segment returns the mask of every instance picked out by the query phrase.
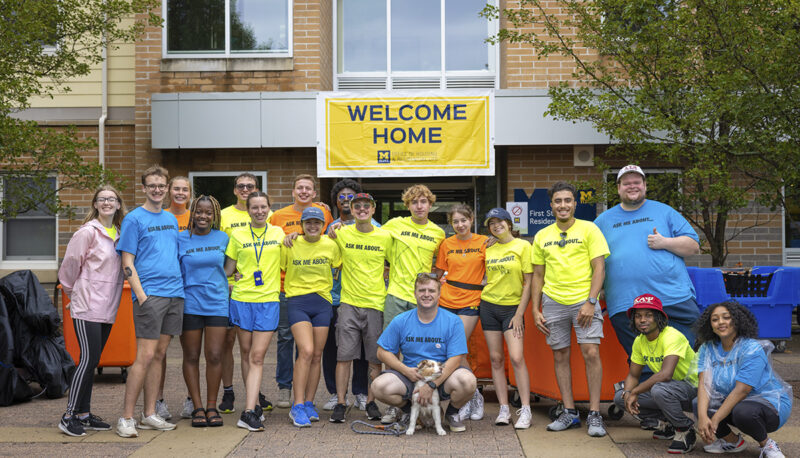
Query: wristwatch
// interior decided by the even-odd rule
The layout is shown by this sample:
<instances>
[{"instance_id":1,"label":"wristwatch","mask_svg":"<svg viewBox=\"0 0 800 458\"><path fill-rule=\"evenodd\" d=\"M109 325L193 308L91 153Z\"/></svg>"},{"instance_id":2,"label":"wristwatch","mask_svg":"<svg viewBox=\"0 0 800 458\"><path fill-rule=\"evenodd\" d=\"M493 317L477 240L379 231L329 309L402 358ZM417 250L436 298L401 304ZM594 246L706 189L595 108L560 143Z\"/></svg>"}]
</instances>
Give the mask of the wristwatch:
<instances>
[{"instance_id":1,"label":"wristwatch","mask_svg":"<svg viewBox=\"0 0 800 458\"><path fill-rule=\"evenodd\" d=\"M437 389L437 385L432 381L427 381L427 385L432 389L435 390Z\"/></svg>"},{"instance_id":2,"label":"wristwatch","mask_svg":"<svg viewBox=\"0 0 800 458\"><path fill-rule=\"evenodd\" d=\"M597 303L597 299L593 297L592 297L588 299L588 302L592 305L596 305Z\"/></svg>"}]
</instances>

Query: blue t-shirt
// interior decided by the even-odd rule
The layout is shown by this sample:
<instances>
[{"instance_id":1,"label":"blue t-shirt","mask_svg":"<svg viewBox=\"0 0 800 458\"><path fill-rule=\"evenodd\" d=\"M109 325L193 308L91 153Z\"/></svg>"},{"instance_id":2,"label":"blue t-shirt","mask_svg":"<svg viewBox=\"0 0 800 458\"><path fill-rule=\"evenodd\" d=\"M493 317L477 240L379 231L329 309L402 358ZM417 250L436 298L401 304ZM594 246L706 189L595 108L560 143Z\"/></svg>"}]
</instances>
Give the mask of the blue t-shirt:
<instances>
[{"instance_id":1,"label":"blue t-shirt","mask_svg":"<svg viewBox=\"0 0 800 458\"><path fill-rule=\"evenodd\" d=\"M726 397L734 388L738 381L753 387L745 400L754 400L762 402L766 399L773 408L778 412L780 420L779 428L787 421L791 412L792 402L791 396L784 392L781 383L776 377L761 344L757 340L746 338L738 338L731 353L724 351L721 342L705 342L698 351L698 374L711 369L711 374L705 374L704 378L711 376L713 383L713 389ZM711 368L707 367L706 359L710 350L714 356L710 356ZM725 359L730 355L730 360Z\"/></svg>"},{"instance_id":2,"label":"blue t-shirt","mask_svg":"<svg viewBox=\"0 0 800 458\"><path fill-rule=\"evenodd\" d=\"M332 291L331 289L332 305L335 306L340 305L341 291L341 268L333 268L332 271L333 278ZM381 224L376 221L377 220L372 219L373 226L377 227L381 227ZM351 225L355 223L355 219L342 223L345 225ZM341 218L338 218L330 224L341 222Z\"/></svg>"},{"instance_id":3,"label":"blue t-shirt","mask_svg":"<svg viewBox=\"0 0 800 458\"><path fill-rule=\"evenodd\" d=\"M634 299L642 294L648 293L657 296L665 306L677 304L695 297L695 291L687 271L683 258L663 249L657 250L650 249L647 244L647 236L653 233L655 227L663 237L688 236L699 242L697 234L685 218L668 205L652 200L646 200L641 207L633 211L625 211L618 205L606 211L596 218L594 222L600 229L605 237L611 252L605 261L605 298L609 316L624 312L634 303Z\"/></svg>"},{"instance_id":4,"label":"blue t-shirt","mask_svg":"<svg viewBox=\"0 0 800 458\"><path fill-rule=\"evenodd\" d=\"M229 238L225 232L212 229L209 234L203 235L192 234L189 230L179 233L178 244L179 259L185 294L184 313L207 316L228 316L228 283L224 272L225 252Z\"/></svg>"},{"instance_id":5,"label":"blue t-shirt","mask_svg":"<svg viewBox=\"0 0 800 458\"><path fill-rule=\"evenodd\" d=\"M178 223L176 217L169 212L163 210L158 213L153 213L141 207L137 207L125 216L122 223L117 248L118 253L126 252L135 255L134 265L145 294L169 298L176 297L184 298L183 284L180 267L178 261ZM134 300L136 295L132 293Z\"/></svg>"},{"instance_id":6,"label":"blue t-shirt","mask_svg":"<svg viewBox=\"0 0 800 458\"><path fill-rule=\"evenodd\" d=\"M409 367L416 367L420 361L428 359L443 363L449 358L468 353L467 343L464 329L461 319L453 313L439 308L433 321L427 324L420 322L416 309L407 311L394 318L380 336L377 343L381 348L394 354L403 353L403 364Z\"/></svg>"}]
</instances>

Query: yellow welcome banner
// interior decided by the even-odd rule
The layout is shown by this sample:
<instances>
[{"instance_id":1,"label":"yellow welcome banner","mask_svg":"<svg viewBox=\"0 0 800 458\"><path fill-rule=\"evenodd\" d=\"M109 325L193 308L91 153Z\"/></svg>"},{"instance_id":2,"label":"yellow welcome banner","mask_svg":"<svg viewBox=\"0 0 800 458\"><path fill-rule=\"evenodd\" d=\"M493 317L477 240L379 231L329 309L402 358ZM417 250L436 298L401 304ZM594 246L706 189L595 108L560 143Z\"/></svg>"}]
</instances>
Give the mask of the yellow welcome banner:
<instances>
[{"instance_id":1,"label":"yellow welcome banner","mask_svg":"<svg viewBox=\"0 0 800 458\"><path fill-rule=\"evenodd\" d=\"M494 175L493 90L470 91L400 91L319 93L317 100L318 177L377 177L465 175Z\"/></svg>"}]
</instances>

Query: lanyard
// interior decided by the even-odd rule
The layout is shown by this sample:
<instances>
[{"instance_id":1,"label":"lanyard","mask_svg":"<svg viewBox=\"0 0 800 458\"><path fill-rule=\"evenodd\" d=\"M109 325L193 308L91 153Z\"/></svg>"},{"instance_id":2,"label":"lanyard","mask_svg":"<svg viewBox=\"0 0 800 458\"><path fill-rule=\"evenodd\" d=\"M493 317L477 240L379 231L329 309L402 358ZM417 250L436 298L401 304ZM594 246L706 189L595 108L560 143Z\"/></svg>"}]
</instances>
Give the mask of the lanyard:
<instances>
[{"instance_id":1,"label":"lanyard","mask_svg":"<svg viewBox=\"0 0 800 458\"><path fill-rule=\"evenodd\" d=\"M267 228L265 226L264 231L260 237L257 237L254 232L251 224L250 223L251 237L253 241L253 246L256 259L257 268L260 264L260 259L263 249L266 239L262 240L260 238L265 236ZM256 241L260 242L260 248L256 250Z\"/></svg>"}]
</instances>

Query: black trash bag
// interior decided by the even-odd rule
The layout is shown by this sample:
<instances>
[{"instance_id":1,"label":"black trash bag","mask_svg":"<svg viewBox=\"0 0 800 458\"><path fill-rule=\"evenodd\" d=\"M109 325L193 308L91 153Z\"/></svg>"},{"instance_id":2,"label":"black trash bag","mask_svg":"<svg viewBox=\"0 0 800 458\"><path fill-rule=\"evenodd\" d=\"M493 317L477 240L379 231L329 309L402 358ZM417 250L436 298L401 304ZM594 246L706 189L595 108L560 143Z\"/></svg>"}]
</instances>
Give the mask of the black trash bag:
<instances>
[{"instance_id":1,"label":"black trash bag","mask_svg":"<svg viewBox=\"0 0 800 458\"><path fill-rule=\"evenodd\" d=\"M49 295L39 282L36 276L29 270L15 271L0 280L0 292L4 296L8 310L8 314L12 323L16 323L17 316L23 320L32 333L39 335L55 335L60 333L61 319Z\"/></svg>"},{"instance_id":2,"label":"black trash bag","mask_svg":"<svg viewBox=\"0 0 800 458\"><path fill-rule=\"evenodd\" d=\"M65 348L64 336L38 336L32 336L29 344L18 353L21 364L42 387L45 391L45 396L49 398L59 398L64 396L70 385L75 365Z\"/></svg>"},{"instance_id":3,"label":"black trash bag","mask_svg":"<svg viewBox=\"0 0 800 458\"><path fill-rule=\"evenodd\" d=\"M30 387L20 375L14 365L14 341L11 324L3 297L0 294L0 406L8 406L15 403L26 401L31 399L34 393Z\"/></svg>"}]
</instances>

